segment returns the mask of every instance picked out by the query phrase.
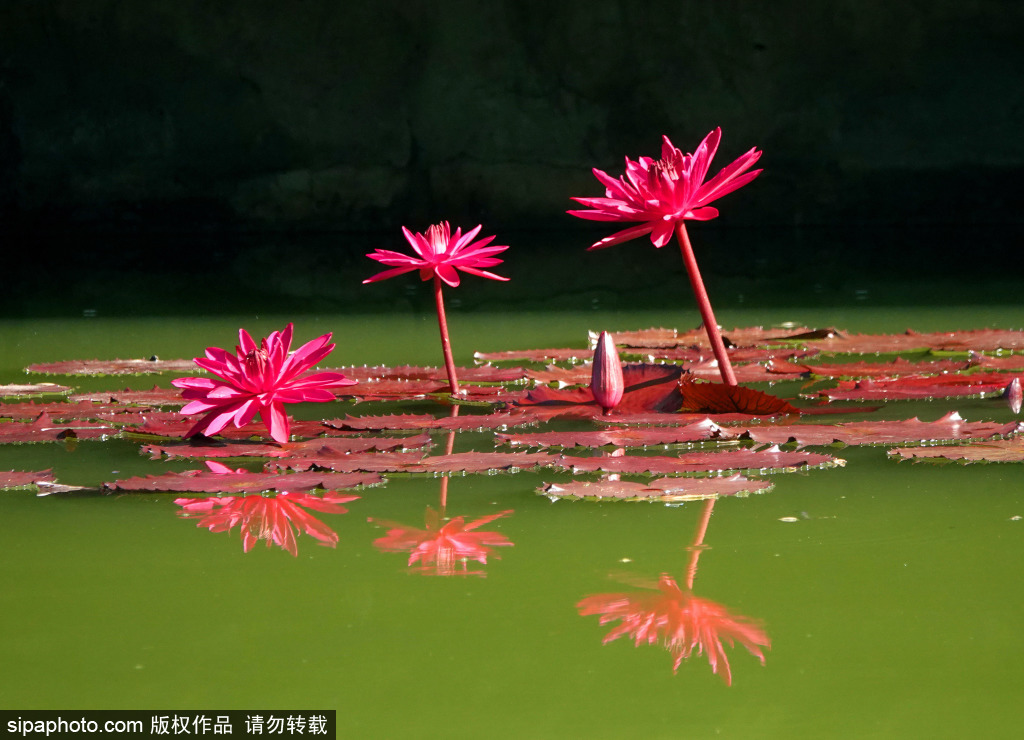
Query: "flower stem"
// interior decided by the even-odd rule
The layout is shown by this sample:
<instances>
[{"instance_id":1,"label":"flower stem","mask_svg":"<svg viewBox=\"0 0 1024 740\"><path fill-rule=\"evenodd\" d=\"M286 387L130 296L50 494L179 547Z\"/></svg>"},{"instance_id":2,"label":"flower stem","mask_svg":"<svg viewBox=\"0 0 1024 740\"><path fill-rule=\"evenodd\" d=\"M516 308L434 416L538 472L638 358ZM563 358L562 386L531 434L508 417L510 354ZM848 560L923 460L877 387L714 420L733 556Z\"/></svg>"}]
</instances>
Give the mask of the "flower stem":
<instances>
[{"instance_id":1,"label":"flower stem","mask_svg":"<svg viewBox=\"0 0 1024 740\"><path fill-rule=\"evenodd\" d=\"M714 316L710 301L703 283L686 229L684 221L680 219L676 226L676 232L686 269L713 352L718 364L720 374L725 384L734 386L738 384Z\"/></svg>"},{"instance_id":2,"label":"flower stem","mask_svg":"<svg viewBox=\"0 0 1024 740\"><path fill-rule=\"evenodd\" d=\"M451 345L447 326L442 291L442 281L436 274L433 279L435 300L441 339L442 349L451 392L454 396L460 393L455 366L451 350Z\"/></svg>"}]
</instances>

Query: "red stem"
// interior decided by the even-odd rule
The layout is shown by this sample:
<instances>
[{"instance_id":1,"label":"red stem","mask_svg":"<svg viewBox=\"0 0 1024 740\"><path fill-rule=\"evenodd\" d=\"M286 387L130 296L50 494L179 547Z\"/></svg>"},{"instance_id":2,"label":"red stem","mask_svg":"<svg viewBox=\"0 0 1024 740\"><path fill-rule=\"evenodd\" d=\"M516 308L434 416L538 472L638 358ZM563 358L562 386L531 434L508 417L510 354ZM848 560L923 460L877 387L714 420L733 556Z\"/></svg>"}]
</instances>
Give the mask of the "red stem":
<instances>
[{"instance_id":1,"label":"red stem","mask_svg":"<svg viewBox=\"0 0 1024 740\"><path fill-rule=\"evenodd\" d=\"M442 349L451 392L454 395L460 394L455 366L451 350L451 345L447 326L442 293L442 281L436 274L433 279L435 300L441 339Z\"/></svg>"},{"instance_id":2,"label":"red stem","mask_svg":"<svg viewBox=\"0 0 1024 740\"><path fill-rule=\"evenodd\" d=\"M686 269L713 352L718 364L719 370L724 383L733 386L738 384L714 316L710 301L703 283L686 229L684 221L680 219L676 225L676 232Z\"/></svg>"}]
</instances>

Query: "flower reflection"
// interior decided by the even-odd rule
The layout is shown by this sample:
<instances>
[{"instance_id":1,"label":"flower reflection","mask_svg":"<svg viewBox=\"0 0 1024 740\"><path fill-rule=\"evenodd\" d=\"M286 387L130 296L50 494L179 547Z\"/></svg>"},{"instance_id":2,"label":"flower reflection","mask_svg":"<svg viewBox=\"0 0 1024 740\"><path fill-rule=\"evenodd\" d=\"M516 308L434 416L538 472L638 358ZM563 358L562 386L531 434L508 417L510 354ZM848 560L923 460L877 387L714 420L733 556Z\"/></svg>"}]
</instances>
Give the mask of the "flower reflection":
<instances>
[{"instance_id":1,"label":"flower reflection","mask_svg":"<svg viewBox=\"0 0 1024 740\"><path fill-rule=\"evenodd\" d=\"M706 548L703 541L715 500L708 500L690 551L686 588L681 588L670 574L662 573L656 586L636 591L589 595L579 601L577 607L581 616L600 615L600 625L621 621L604 638L603 645L628 634L636 644L662 644L674 657L673 672L677 671L683 660L695 654L706 654L713 673L719 674L728 686L732 683L731 668L722 641L732 646L738 642L764 664L765 658L762 648L770 648L770 638L757 622L745 616L732 614L721 604L695 596L692 589L701 552Z\"/></svg>"},{"instance_id":2,"label":"flower reflection","mask_svg":"<svg viewBox=\"0 0 1024 740\"><path fill-rule=\"evenodd\" d=\"M669 574L661 574L656 591L598 594L584 598L576 605L582 617L599 613L601 625L617 620L622 622L610 631L603 640L604 645L626 634L632 637L636 645L662 643L674 657L673 671L677 671L683 659L689 659L693 653L706 654L714 674L720 673L726 684L731 684L731 670L723 645L723 639L731 645L737 641L764 663L765 658L760 648L771 646L767 634L755 623L745 617L732 614L720 604L694 596L690 591L681 589Z\"/></svg>"},{"instance_id":3,"label":"flower reflection","mask_svg":"<svg viewBox=\"0 0 1024 740\"><path fill-rule=\"evenodd\" d=\"M514 545L507 537L499 532L482 530L478 528L514 512L508 510L480 518L468 523L460 516L443 523L441 512L429 506L426 511L426 525L424 529L382 520L368 519L373 523L389 528L385 536L374 541L375 546L384 551L410 552L408 565L420 564L414 571L426 574L446 576L457 575L486 575L484 570L468 570L468 560L474 560L485 565L493 547Z\"/></svg>"},{"instance_id":4,"label":"flower reflection","mask_svg":"<svg viewBox=\"0 0 1024 740\"><path fill-rule=\"evenodd\" d=\"M258 495L213 497L200 499L188 498L177 498L174 502L183 508L178 514L185 519L197 519L197 527L207 527L211 532L227 532L237 526L241 529L244 552L248 552L259 540L265 540L268 548L273 544L297 556L296 533L302 531L318 540L324 546L335 547L338 540L338 533L305 510L310 509L323 513L342 514L348 510L341 505L360 497L327 492L321 496L305 493L282 492L273 497Z\"/></svg>"},{"instance_id":5,"label":"flower reflection","mask_svg":"<svg viewBox=\"0 0 1024 740\"><path fill-rule=\"evenodd\" d=\"M384 520L369 518L369 522L389 528L385 536L374 541L374 545L382 551L399 552L410 552L408 566L420 563L413 571L425 574L446 576L459 575L487 575L483 570L468 570L468 560L474 560L485 566L492 547L514 545L506 536L498 532L477 529L499 518L512 514L514 510L507 510L466 523L462 516L445 521L444 513L447 505L449 477L444 475L440 482L440 506L438 510L427 506L424 529ZM450 431L446 437L445 455L453 454L455 431ZM451 407L450 418L458 417L460 407L456 405Z\"/></svg>"}]
</instances>

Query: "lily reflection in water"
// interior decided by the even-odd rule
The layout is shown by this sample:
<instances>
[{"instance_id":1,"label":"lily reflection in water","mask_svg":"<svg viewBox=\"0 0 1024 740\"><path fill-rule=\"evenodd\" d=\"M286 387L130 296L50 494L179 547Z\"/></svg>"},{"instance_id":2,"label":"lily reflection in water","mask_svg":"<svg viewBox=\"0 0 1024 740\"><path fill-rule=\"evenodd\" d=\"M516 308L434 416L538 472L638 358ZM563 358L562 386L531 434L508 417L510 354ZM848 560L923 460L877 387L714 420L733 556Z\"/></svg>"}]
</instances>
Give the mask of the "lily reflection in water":
<instances>
[{"instance_id":1,"label":"lily reflection in water","mask_svg":"<svg viewBox=\"0 0 1024 740\"><path fill-rule=\"evenodd\" d=\"M318 540L321 545L335 547L338 540L337 532L305 510L310 509L322 513L343 514L349 511L341 505L355 500L360 496L330 492L319 495L291 492L282 492L273 497L260 494L241 496L226 496L202 498L177 498L174 502L183 508L178 515L186 519L197 519L197 527L206 527L212 532L227 532L238 526L241 531L244 552L248 552L260 540L265 541L268 548L275 544L297 557L296 533L304 532ZM208 462L208 466L215 472L230 474L245 470L233 471L220 463Z\"/></svg>"},{"instance_id":2,"label":"lily reflection in water","mask_svg":"<svg viewBox=\"0 0 1024 740\"><path fill-rule=\"evenodd\" d=\"M445 576L460 575L487 576L482 569L469 570L468 563L471 559L486 566L488 555L494 554L491 548L514 545L507 537L500 532L478 529L497 519L512 514L512 509L479 518L467 523L463 515L446 520L445 514L450 477L444 476L440 482L440 504L438 509L427 506L425 517L425 527L421 528L390 521L368 518L369 522L389 528L386 535L374 541L374 545L382 551L410 553L408 567L420 563L413 571L424 574ZM447 434L445 454L450 455L454 448L455 431ZM458 417L459 407L453 405L450 416Z\"/></svg>"},{"instance_id":3,"label":"lily reflection in water","mask_svg":"<svg viewBox=\"0 0 1024 740\"><path fill-rule=\"evenodd\" d=\"M703 542L714 504L714 499L707 501L690 552L685 589L681 588L671 575L662 573L655 587L639 591L597 594L585 597L576 605L581 616L600 615L600 625L621 621L603 638L604 645L625 635L632 637L636 645L661 643L674 657L673 671L677 671L683 660L694 654L706 654L713 673L719 674L728 686L732 683L731 668L722 641L732 646L737 641L764 664L765 658L762 649L770 647L770 638L757 622L747 617L731 613L721 604L695 596L692 591L700 555L706 547Z\"/></svg>"}]
</instances>

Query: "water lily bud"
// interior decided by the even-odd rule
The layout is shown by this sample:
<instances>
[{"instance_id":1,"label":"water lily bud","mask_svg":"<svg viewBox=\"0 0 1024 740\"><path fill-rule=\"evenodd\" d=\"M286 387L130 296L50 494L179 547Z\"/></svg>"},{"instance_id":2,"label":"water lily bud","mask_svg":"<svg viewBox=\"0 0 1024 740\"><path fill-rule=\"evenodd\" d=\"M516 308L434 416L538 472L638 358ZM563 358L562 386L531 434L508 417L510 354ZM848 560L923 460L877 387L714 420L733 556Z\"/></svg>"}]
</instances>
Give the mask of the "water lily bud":
<instances>
[{"instance_id":1,"label":"water lily bud","mask_svg":"<svg viewBox=\"0 0 1024 740\"><path fill-rule=\"evenodd\" d=\"M596 345L592 368L591 390L596 401L602 408L606 414L621 401L624 391L624 381L621 363L611 335L606 331L602 331Z\"/></svg>"},{"instance_id":2,"label":"water lily bud","mask_svg":"<svg viewBox=\"0 0 1024 740\"><path fill-rule=\"evenodd\" d=\"M1015 378L1004 388L1003 397L1006 399L1007 403L1014 414L1018 414L1021 410L1024 399L1024 392L1019 378Z\"/></svg>"}]
</instances>

